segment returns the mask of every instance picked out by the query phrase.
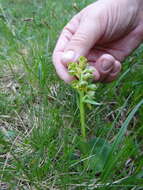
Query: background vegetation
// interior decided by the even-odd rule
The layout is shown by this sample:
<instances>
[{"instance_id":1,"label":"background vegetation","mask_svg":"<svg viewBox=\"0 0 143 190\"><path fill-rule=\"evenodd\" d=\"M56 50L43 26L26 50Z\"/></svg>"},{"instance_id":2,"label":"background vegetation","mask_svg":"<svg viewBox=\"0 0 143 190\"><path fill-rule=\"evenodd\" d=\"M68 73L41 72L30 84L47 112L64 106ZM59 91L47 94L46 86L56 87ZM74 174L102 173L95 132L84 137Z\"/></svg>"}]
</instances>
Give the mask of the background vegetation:
<instances>
[{"instance_id":1,"label":"background vegetation","mask_svg":"<svg viewBox=\"0 0 143 190\"><path fill-rule=\"evenodd\" d=\"M29 189L32 190L38 189L42 190L63 189L74 190L90 189L136 190L143 189L143 99L143 45L123 63L123 70L118 80L111 84L99 84L95 97L96 101L103 104L99 106L92 106L91 110L87 109L86 121L88 130L88 139L95 137L100 141L96 143L93 151L86 155L85 151L86 147L84 144L80 145L80 132L78 107L76 105L76 95L71 88L57 77L51 59L53 49L60 32L63 27L72 16L93 0L59 0L1 0L0 5L0 174L0 190L8 189L13 190ZM108 148L108 155L106 151Z\"/></svg>"}]
</instances>

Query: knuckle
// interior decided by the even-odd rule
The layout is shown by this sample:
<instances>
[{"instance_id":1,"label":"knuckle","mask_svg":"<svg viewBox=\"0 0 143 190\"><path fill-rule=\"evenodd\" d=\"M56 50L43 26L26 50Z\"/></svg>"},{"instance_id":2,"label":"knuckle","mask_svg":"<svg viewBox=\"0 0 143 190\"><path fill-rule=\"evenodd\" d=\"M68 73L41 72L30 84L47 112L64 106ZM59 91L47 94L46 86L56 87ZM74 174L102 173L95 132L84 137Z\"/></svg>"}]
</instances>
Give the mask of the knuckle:
<instances>
[{"instance_id":1,"label":"knuckle","mask_svg":"<svg viewBox=\"0 0 143 190\"><path fill-rule=\"evenodd\" d=\"M68 31L68 29L64 29L62 33L62 34L64 37L65 38L66 38L69 42L72 36L71 32Z\"/></svg>"},{"instance_id":2,"label":"knuckle","mask_svg":"<svg viewBox=\"0 0 143 190\"><path fill-rule=\"evenodd\" d=\"M81 46L82 44L83 47L86 46L88 39L87 35L81 32L78 33L74 36L73 37L71 43L72 45Z\"/></svg>"},{"instance_id":3,"label":"knuckle","mask_svg":"<svg viewBox=\"0 0 143 190\"><path fill-rule=\"evenodd\" d=\"M70 24L69 24L63 28L63 33L69 33L73 35L74 33L73 26Z\"/></svg>"}]
</instances>

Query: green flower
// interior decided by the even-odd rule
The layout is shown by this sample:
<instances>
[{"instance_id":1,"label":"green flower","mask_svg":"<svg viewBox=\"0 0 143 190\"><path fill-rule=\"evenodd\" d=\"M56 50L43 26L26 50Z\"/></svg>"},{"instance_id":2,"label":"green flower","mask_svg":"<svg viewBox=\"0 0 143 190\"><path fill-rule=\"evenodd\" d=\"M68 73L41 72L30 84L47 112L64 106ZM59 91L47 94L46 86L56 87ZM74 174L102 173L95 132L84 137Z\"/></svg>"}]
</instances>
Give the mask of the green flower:
<instances>
[{"instance_id":1,"label":"green flower","mask_svg":"<svg viewBox=\"0 0 143 190\"><path fill-rule=\"evenodd\" d=\"M88 60L84 57L82 55L77 62L72 62L68 63L68 67L69 73L77 78L77 80L74 80L71 85L75 89L79 91L77 92L82 92L85 94L83 95L88 95L88 96L93 98L95 93L94 92L97 88L98 87L94 84L92 84L92 80L94 77L93 73L95 72L95 68L91 66L88 64Z\"/></svg>"},{"instance_id":2,"label":"green flower","mask_svg":"<svg viewBox=\"0 0 143 190\"><path fill-rule=\"evenodd\" d=\"M97 87L93 82L94 75L92 74L95 72L95 68L91 66L88 64L88 60L84 57L80 57L78 61L76 62L72 62L68 63L68 70L70 74L71 75L77 78L75 79L77 80L72 81L71 86L75 89L76 89L79 94L79 103L80 115L81 131L83 138L86 139L86 130L85 119L85 115L84 104L86 103L89 107L90 109L91 105L91 104L95 104L97 102L93 101L95 93L95 91L97 88Z\"/></svg>"}]
</instances>

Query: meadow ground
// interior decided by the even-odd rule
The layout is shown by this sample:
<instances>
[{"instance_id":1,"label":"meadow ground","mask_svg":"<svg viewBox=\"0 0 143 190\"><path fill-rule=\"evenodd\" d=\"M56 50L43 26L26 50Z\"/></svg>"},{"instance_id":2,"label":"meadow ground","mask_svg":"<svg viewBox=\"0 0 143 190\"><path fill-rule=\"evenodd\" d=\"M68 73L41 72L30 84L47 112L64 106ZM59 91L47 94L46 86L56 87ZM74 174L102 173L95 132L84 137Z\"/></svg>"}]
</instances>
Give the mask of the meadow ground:
<instances>
[{"instance_id":1,"label":"meadow ground","mask_svg":"<svg viewBox=\"0 0 143 190\"><path fill-rule=\"evenodd\" d=\"M143 46L141 45L139 49L130 56L123 64L123 69L118 79L113 84L99 84L95 97L96 101L103 103L99 106L94 106L86 111L86 119L88 139L94 138L99 139L99 143L96 141L94 150L83 154L85 146L79 143L80 139L80 134L79 111L76 102L76 93L72 90L70 86L61 81L56 74L51 59L53 49L60 32L63 27L72 16L81 9L92 1L92 0L20 0L1 0L0 5L0 189L3 190L49 190L65 190L81 190L85 189L118 190L136 190L143 189L143 85Z\"/></svg>"}]
</instances>

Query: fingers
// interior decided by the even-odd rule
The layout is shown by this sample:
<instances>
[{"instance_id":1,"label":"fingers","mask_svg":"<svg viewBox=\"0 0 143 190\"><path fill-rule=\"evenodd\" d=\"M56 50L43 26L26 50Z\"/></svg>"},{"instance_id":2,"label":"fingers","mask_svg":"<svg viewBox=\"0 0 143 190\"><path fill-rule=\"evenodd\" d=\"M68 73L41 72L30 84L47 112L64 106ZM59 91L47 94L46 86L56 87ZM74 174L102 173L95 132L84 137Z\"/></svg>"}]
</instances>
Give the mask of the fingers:
<instances>
[{"instance_id":1,"label":"fingers","mask_svg":"<svg viewBox=\"0 0 143 190\"><path fill-rule=\"evenodd\" d=\"M64 29L58 41L55 49L53 55L53 61L57 72L61 79L68 83L71 78L71 76L69 75L66 67L68 62L77 61L80 56L86 56L94 45L97 40L100 36L100 32L97 21L96 23L94 19L90 19L86 16L81 19L81 13L80 13L74 17L67 25ZM56 56L59 55L60 57Z\"/></svg>"},{"instance_id":2,"label":"fingers","mask_svg":"<svg viewBox=\"0 0 143 190\"><path fill-rule=\"evenodd\" d=\"M121 65L119 61L115 60L116 59L112 56L108 54L105 54L103 55L99 58L97 60L94 64L92 63L96 69L97 70L95 74L94 72L95 77L95 81L104 82L110 82L116 79L117 77L117 76L121 70Z\"/></svg>"},{"instance_id":3,"label":"fingers","mask_svg":"<svg viewBox=\"0 0 143 190\"><path fill-rule=\"evenodd\" d=\"M75 56L70 51L64 58L63 54L67 45L76 31L78 27L80 18L80 13L73 17L73 18L64 28L59 38L53 53L53 62L57 73L61 79L68 83L69 82L74 78L70 76L67 69L66 65L67 63L72 61L72 57ZM62 59L63 56L63 61Z\"/></svg>"},{"instance_id":4,"label":"fingers","mask_svg":"<svg viewBox=\"0 0 143 190\"><path fill-rule=\"evenodd\" d=\"M84 17L84 20L81 19L81 15L80 13L74 17L73 18L64 28L61 34L54 51L53 56L53 60L57 73L61 79L68 83L74 79L74 78L70 76L68 72L67 65L68 62L77 61L77 60L80 56L84 56L88 57L90 55L90 51L101 36L101 31L99 30L98 19L95 26L95 20L93 24L93 20ZM121 69L121 67L120 63L116 61L114 57L109 54L103 54L103 51L102 54L96 54L95 62L92 54L89 60L90 63L95 66L96 70L94 74L95 76L95 81L106 82L110 82L114 80Z\"/></svg>"},{"instance_id":5,"label":"fingers","mask_svg":"<svg viewBox=\"0 0 143 190\"><path fill-rule=\"evenodd\" d=\"M114 66L110 73L109 74L104 80L105 81L102 81L106 83L107 81L107 83L110 82L114 81L118 76L119 72L120 74L121 68L121 63L119 61L115 61Z\"/></svg>"},{"instance_id":6,"label":"fingers","mask_svg":"<svg viewBox=\"0 0 143 190\"><path fill-rule=\"evenodd\" d=\"M96 21L92 19L87 18L89 17L84 17L84 19L81 19L78 27L77 30L67 45L65 49L64 54L62 59L64 63L69 61L69 59L64 59L68 57L69 58L67 55L69 55L69 52L72 52L72 55L75 55L72 57L72 61L77 61L77 59L81 56L87 56L92 47L94 46L96 42L99 38L100 36L100 30L99 32L98 22L94 22Z\"/></svg>"},{"instance_id":7,"label":"fingers","mask_svg":"<svg viewBox=\"0 0 143 190\"><path fill-rule=\"evenodd\" d=\"M74 77L70 76L67 69L63 63L62 65L61 59L62 53L60 52L58 53L57 53L53 56L53 60L56 71L59 77L67 83L72 82L70 81L74 80Z\"/></svg>"},{"instance_id":8,"label":"fingers","mask_svg":"<svg viewBox=\"0 0 143 190\"><path fill-rule=\"evenodd\" d=\"M96 62L90 62L88 63L96 68L96 69L94 73L93 73L95 77L95 81L98 82L102 82L106 83L111 82L116 79L118 75L121 70L121 63L118 61L112 56L108 54L105 54L98 58ZM57 53L56 62L55 67L58 75L59 75L61 79L68 83L75 79L74 77L70 76L67 69L65 65L63 64L62 63L60 59L61 57L60 52L58 55Z\"/></svg>"},{"instance_id":9,"label":"fingers","mask_svg":"<svg viewBox=\"0 0 143 190\"><path fill-rule=\"evenodd\" d=\"M80 13L76 15L75 15L67 25L66 25L61 33L61 34L58 40L55 48L54 53L57 52L64 52L67 45L70 41L72 37L75 33L76 32L79 25L80 19Z\"/></svg>"}]
</instances>

